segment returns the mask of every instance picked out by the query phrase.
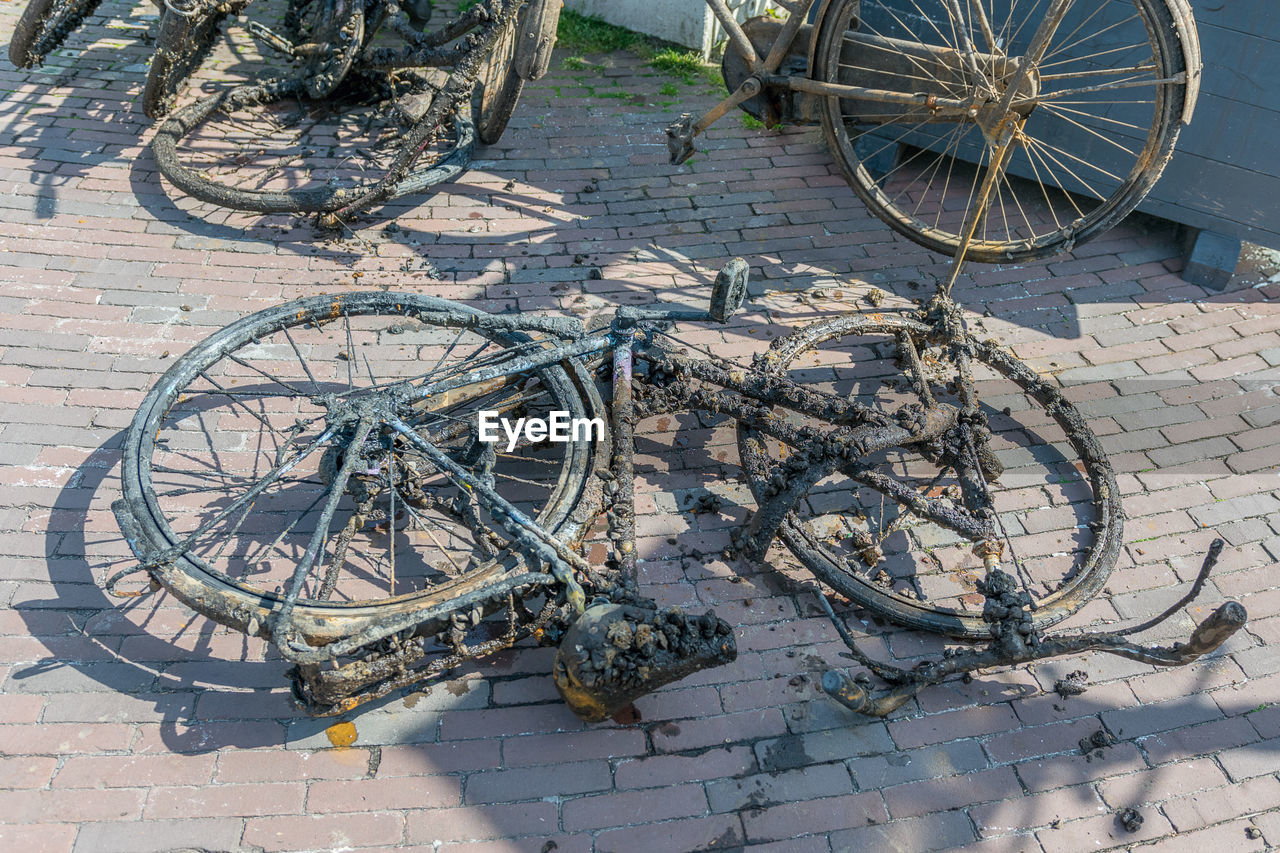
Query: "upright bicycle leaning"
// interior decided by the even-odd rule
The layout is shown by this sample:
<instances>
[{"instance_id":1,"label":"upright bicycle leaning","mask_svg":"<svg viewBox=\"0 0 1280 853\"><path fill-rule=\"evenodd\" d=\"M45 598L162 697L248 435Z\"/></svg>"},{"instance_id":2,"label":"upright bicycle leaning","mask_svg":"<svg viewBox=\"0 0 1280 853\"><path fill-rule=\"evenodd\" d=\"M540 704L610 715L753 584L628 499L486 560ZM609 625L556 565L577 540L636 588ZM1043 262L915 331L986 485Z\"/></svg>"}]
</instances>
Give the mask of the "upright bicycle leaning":
<instances>
[{"instance_id":1,"label":"upright bicycle leaning","mask_svg":"<svg viewBox=\"0 0 1280 853\"><path fill-rule=\"evenodd\" d=\"M1197 99L1201 69L1199 44L1188 0L792 0L773 4L783 11L739 23L724 0L705 0L729 37L721 68L730 95L696 121L688 114L667 131L673 163L689 158L695 137L738 106L768 123L819 123L846 180L869 209L902 234L936 251L986 262L1030 260L1062 251L1107 229L1134 208L1158 178ZM198 99L168 116L153 143L159 168L177 187L204 200L253 212L318 212L333 226L390 198L413 193L459 174L467 166L475 136L492 143L502 134L524 84L547 71L562 0L479 0L434 30L427 23L433 5L425 0L289 0L280 32L252 20L248 31L293 62L292 71ZM143 102L149 116L161 117L215 38L222 18L245 11L247 0L166 0ZM9 48L14 63L27 66L40 61L99 0L31 0Z\"/></svg>"},{"instance_id":2,"label":"upright bicycle leaning","mask_svg":"<svg viewBox=\"0 0 1280 853\"><path fill-rule=\"evenodd\" d=\"M823 689L853 710L883 716L927 686L975 670L1095 649L1166 667L1186 663L1218 647L1246 621L1244 607L1230 600L1202 622L1185 645L1147 646L1127 638L1177 614L1199 592L1222 547L1216 542L1190 593L1157 617L1119 631L1048 633L1100 591L1121 550L1123 516L1113 472L1083 417L1059 391L991 342L972 337L944 287L920 311L856 313L821 321L777 340L748 366L695 354L670 331L673 321L726 322L744 299L748 265L736 258L717 277L709 310L621 307L606 328L586 329L570 318L488 314L460 304L417 294L369 292L307 298L251 315L221 330L177 361L148 395L127 434L117 519L140 563L111 577L109 589L140 569L179 600L223 625L273 642L294 665L295 696L316 714L336 714L530 637L558 646L553 679L571 708L586 720L604 719L655 687L736 656L731 627L710 612L696 618L638 595L634 428L639 417L682 411L732 421L756 510L733 539L736 553L758 561L778 537L817 579L877 616L975 644L909 670L871 659L821 594L817 594L856 659L889 685L877 694L839 669L825 673ZM1023 529L1018 518L1030 499L1053 507L1052 525ZM534 439L559 431L561 440L516 445L515 432L539 420ZM600 518L607 519L607 543L589 539ZM490 432L504 418L512 441Z\"/></svg>"}]
</instances>

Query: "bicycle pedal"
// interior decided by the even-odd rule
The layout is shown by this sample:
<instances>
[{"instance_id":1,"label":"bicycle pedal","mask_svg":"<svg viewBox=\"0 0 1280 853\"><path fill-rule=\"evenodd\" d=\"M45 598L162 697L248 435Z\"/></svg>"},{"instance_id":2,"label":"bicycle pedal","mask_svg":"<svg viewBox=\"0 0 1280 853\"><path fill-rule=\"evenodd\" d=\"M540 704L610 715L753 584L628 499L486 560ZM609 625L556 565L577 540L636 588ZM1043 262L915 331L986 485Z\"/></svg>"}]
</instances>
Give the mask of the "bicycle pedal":
<instances>
[{"instance_id":1,"label":"bicycle pedal","mask_svg":"<svg viewBox=\"0 0 1280 853\"><path fill-rule=\"evenodd\" d=\"M671 165L681 165L694 155L693 138L695 134L694 127L694 120L692 114L684 113L678 121L669 126L666 130Z\"/></svg>"},{"instance_id":2,"label":"bicycle pedal","mask_svg":"<svg viewBox=\"0 0 1280 853\"><path fill-rule=\"evenodd\" d=\"M427 112L434 100L434 93L430 91L423 91L404 94L397 98L394 107L397 119L404 126L411 127L417 124Z\"/></svg>"}]
</instances>

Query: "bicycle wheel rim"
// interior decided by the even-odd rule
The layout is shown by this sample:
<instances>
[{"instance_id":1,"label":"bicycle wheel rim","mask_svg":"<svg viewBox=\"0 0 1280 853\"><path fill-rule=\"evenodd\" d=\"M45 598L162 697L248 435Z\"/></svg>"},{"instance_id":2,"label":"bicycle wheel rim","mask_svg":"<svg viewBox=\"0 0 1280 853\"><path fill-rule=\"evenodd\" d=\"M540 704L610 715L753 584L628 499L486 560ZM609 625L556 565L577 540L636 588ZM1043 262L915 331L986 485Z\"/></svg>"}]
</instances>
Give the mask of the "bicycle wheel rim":
<instances>
[{"instance_id":1,"label":"bicycle wheel rim","mask_svg":"<svg viewBox=\"0 0 1280 853\"><path fill-rule=\"evenodd\" d=\"M203 9L199 9L190 16L174 13L165 8L161 13L159 33L144 88L143 101L144 112L147 117L157 119L167 114L190 76L206 58L212 49L225 13L216 11L205 14Z\"/></svg>"},{"instance_id":2,"label":"bicycle wheel rim","mask_svg":"<svg viewBox=\"0 0 1280 853\"><path fill-rule=\"evenodd\" d=\"M480 88L476 122L477 134L481 142L494 145L501 137L512 115L523 88L523 81L517 73L515 66L515 53L518 33L527 11L527 6L521 9L513 20L504 28L483 64L477 81Z\"/></svg>"},{"instance_id":3,"label":"bicycle wheel rim","mask_svg":"<svg viewBox=\"0 0 1280 853\"><path fill-rule=\"evenodd\" d=\"M178 145L215 112L260 105L269 105L290 98L300 99L306 95L306 82L295 77L240 86L207 96L171 113L157 131L151 145L160 172L179 190L200 200L239 210L262 213L319 213L337 210L357 201L377 187L381 178L351 181L347 186L321 185L287 189L258 189L244 186L243 182L218 181L183 161ZM398 198L418 193L438 184L454 180L468 168L475 143L475 129L467 110L453 110L447 123L452 137L437 152L419 158L411 170L395 186L388 198Z\"/></svg>"},{"instance_id":4,"label":"bicycle wheel rim","mask_svg":"<svg viewBox=\"0 0 1280 853\"><path fill-rule=\"evenodd\" d=\"M46 56L61 46L69 35L100 5L101 0L30 0L17 24L9 44L9 59L14 66L25 69L42 65Z\"/></svg>"},{"instance_id":5,"label":"bicycle wheel rim","mask_svg":"<svg viewBox=\"0 0 1280 853\"><path fill-rule=\"evenodd\" d=\"M412 318L439 323L448 315L451 329L466 328L483 314L473 309L433 297L379 292L312 297L253 314L215 333L176 362L146 397L126 435L122 479L123 496L133 520L124 526L132 547L144 561L180 544L185 537L170 524L170 509L182 496L159 496L152 461L157 455L157 441L173 406L185 404L183 394L204 371L243 345L266 339L274 330L303 328L305 323L347 316ZM329 601L301 598L292 618L303 637L312 644L322 644L351 635L394 616L425 610L471 592L518 568L514 556L498 556L453 581L375 601ZM279 609L283 594L232 577L198 554L187 552L155 570L162 585L195 610L239 630L269 636L269 615ZM585 487L596 449L589 441L566 444L563 467L538 519L542 528L570 543L583 535L593 515L583 503ZM556 364L538 373L550 393L569 410L584 416L599 415L603 409L593 385ZM523 336L515 332L509 338L516 342Z\"/></svg>"},{"instance_id":6,"label":"bicycle wheel rim","mask_svg":"<svg viewBox=\"0 0 1280 853\"><path fill-rule=\"evenodd\" d=\"M1053 593L1037 596L1033 619L1038 628L1048 628L1073 614L1101 589L1117 560L1123 541L1123 515L1115 478L1099 442L1088 429L1085 419L1054 387L1041 380L1033 371L992 345L970 339L976 358L1033 397L1062 429L1067 442L1083 466L1097 512L1092 541L1072 572ZM866 574L854 572L792 513L779 531L779 538L819 579L848 598L897 624L956 637L973 639L988 637L990 629L977 610L965 612L935 606L888 592ZM855 335L892 335L902 332L925 336L930 328L909 318L879 314L873 316L847 315L820 322L776 341L766 353L765 369L782 374L800 354L823 343ZM739 427L739 448L753 493L761 500L772 463L763 438Z\"/></svg>"},{"instance_id":7,"label":"bicycle wheel rim","mask_svg":"<svg viewBox=\"0 0 1280 853\"><path fill-rule=\"evenodd\" d=\"M1172 16L1159 0L1105 0L1091 6L1078 4L1058 29L1035 76L1037 96L1046 99L1031 111L965 257L986 262L1025 262L1062 252L1111 228L1140 203L1163 171L1178 136L1186 89L1186 68ZM829 96L823 99L821 117L829 144L847 181L871 211L898 232L933 250L954 256L959 247L963 218L987 170L993 145L975 118L947 122L924 118L922 107L883 107L884 113L874 122L853 120L860 111L865 119L869 107ZM851 20L864 38L892 46L905 36L938 47L959 40L939 0L921 0L927 12L906 20L890 0L847 0L833 5L821 26L814 75L831 83L854 76L866 83L868 70L850 61L845 35ZM1050 0L1012 3L1007 0L981 0L996 32L1010 38L1008 55L1016 55L1034 33L1036 16ZM919 69L920 59L911 58L903 72L871 78L883 88L914 93L926 88L957 99L969 94L968 84ZM1111 76L1105 66L1115 61L1121 71L1138 54L1133 66L1148 64L1152 69L1127 78ZM1098 78L1121 88L1068 97L1064 94ZM981 26L967 23L979 44ZM1093 155L1077 155L1091 145Z\"/></svg>"}]
</instances>

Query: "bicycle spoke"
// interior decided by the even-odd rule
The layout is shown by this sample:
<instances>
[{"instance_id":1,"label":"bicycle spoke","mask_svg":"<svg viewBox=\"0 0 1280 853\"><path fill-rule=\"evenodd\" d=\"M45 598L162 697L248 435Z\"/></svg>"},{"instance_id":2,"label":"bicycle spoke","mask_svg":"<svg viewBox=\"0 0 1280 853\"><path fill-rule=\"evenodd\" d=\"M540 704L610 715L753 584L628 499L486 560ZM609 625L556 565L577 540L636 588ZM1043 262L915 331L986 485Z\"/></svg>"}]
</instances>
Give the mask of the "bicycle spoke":
<instances>
[{"instance_id":1,"label":"bicycle spoke","mask_svg":"<svg viewBox=\"0 0 1280 853\"><path fill-rule=\"evenodd\" d=\"M1061 119L1088 133L1092 136L1111 145L1125 154L1131 156L1135 153L1110 137L1102 134L1065 115L1058 115ZM1037 144L1056 151L1111 178L1117 182L1121 181L1120 177L1099 166L1095 163L1082 159L1058 146L1054 146L1042 140L1036 140ZM1053 107L1048 107L1051 112Z\"/></svg>"},{"instance_id":2,"label":"bicycle spoke","mask_svg":"<svg viewBox=\"0 0 1280 853\"><path fill-rule=\"evenodd\" d=\"M291 396L304 397L309 397L306 393L281 380L278 376L273 375L258 367L244 360L232 353L227 353L226 357L243 367L245 367L274 382L280 385L290 392Z\"/></svg>"},{"instance_id":3,"label":"bicycle spoke","mask_svg":"<svg viewBox=\"0 0 1280 853\"><path fill-rule=\"evenodd\" d=\"M1067 166L1060 161L1049 149L1048 147L1038 141L1029 139L1028 141L1038 150L1047 166L1047 160L1052 160L1060 169L1082 185L1085 189L1096 197L1098 201L1105 202L1106 198L1100 193L1090 184L1086 182Z\"/></svg>"},{"instance_id":4,"label":"bicycle spoke","mask_svg":"<svg viewBox=\"0 0 1280 853\"><path fill-rule=\"evenodd\" d=\"M312 372L310 367L290 333L286 325L281 330L285 338L288 342L298 360L301 367L317 393L320 391L320 386Z\"/></svg>"},{"instance_id":5,"label":"bicycle spoke","mask_svg":"<svg viewBox=\"0 0 1280 853\"><path fill-rule=\"evenodd\" d=\"M1033 146L1027 146L1026 151L1037 180L1043 192L1046 204L1053 213L1055 224L1059 224L1054 206L1048 195L1048 185L1040 179L1038 170L1035 165L1035 158L1039 156L1041 164L1045 167L1046 174L1053 174L1043 154L1038 153ZM1074 208L1078 216L1084 217L1084 213L1076 203L1071 193L1061 193Z\"/></svg>"},{"instance_id":6,"label":"bicycle spoke","mask_svg":"<svg viewBox=\"0 0 1280 853\"><path fill-rule=\"evenodd\" d=\"M1131 21L1141 21L1140 17L1136 14L1114 23L1090 35L1059 47L1052 51L1045 54L1041 61L1050 58L1104 34ZM1071 38L1079 28L1065 38ZM1101 7L1092 14L1096 15Z\"/></svg>"}]
</instances>

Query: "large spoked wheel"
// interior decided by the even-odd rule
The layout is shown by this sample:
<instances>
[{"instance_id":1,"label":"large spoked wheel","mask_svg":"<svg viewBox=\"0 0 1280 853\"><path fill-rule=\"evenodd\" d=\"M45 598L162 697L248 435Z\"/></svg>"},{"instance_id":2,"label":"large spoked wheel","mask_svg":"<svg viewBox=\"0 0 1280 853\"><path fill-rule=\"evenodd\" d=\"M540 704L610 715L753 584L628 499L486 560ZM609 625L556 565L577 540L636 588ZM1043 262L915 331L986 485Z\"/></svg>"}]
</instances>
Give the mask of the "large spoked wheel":
<instances>
[{"instance_id":1,"label":"large spoked wheel","mask_svg":"<svg viewBox=\"0 0 1280 853\"><path fill-rule=\"evenodd\" d=\"M162 7L155 51L148 71L143 94L143 111L149 118L158 119L167 114L189 78L205 59L214 45L227 12L220 7L206 7L197 5L188 15L168 7Z\"/></svg>"},{"instance_id":2,"label":"large spoked wheel","mask_svg":"<svg viewBox=\"0 0 1280 853\"><path fill-rule=\"evenodd\" d=\"M1047 16L1060 0L918 1L909 15L897 0L836 0L820 24L812 75L818 80L918 96L909 104L827 96L821 115L828 143L850 185L871 211L897 231L931 249L954 256L964 242L967 214L976 208L976 228L964 256L984 262L1026 261L1061 252L1114 226L1142 200L1166 166L1178 135L1188 92L1188 54L1198 63L1198 45L1184 50L1170 10L1162 0L1111 0L1069 4L1056 22ZM1006 155L1000 138L1007 129L1010 138ZM994 162L990 193L983 188Z\"/></svg>"},{"instance_id":3,"label":"large spoked wheel","mask_svg":"<svg viewBox=\"0 0 1280 853\"><path fill-rule=\"evenodd\" d=\"M48 54L59 48L74 29L101 4L101 0L29 0L15 28L9 44L9 60L15 67L30 68L41 65Z\"/></svg>"},{"instance_id":4,"label":"large spoked wheel","mask_svg":"<svg viewBox=\"0 0 1280 853\"><path fill-rule=\"evenodd\" d=\"M1041 629L1067 618L1097 593L1114 566L1122 543L1122 517L1115 480L1101 447L1076 409L1026 367L994 346L969 339L978 398L1003 409L985 409L991 436L976 457L991 453L996 463L984 462L983 484L965 480L957 467L948 467L942 445L899 448L855 462L814 486L780 529L781 540L820 580L857 603L898 624L962 638L989 637L976 584L984 577L984 563L964 536L913 511L904 496L919 495L962 512L967 488L989 492L1004 550L1000 566L1023 582L1035 602L1034 621ZM926 326L905 317L848 315L819 323L774 342L763 364L774 375L791 378L889 413L925 402L922 386L934 401L959 406L956 390L957 364L951 347L930 345ZM792 449L740 425L738 446L758 503L785 474ZM908 344L920 354L924 385L912 381L892 364ZM908 490L894 495L886 490L882 476L889 476Z\"/></svg>"},{"instance_id":5,"label":"large spoked wheel","mask_svg":"<svg viewBox=\"0 0 1280 853\"><path fill-rule=\"evenodd\" d=\"M412 194L459 176L469 164L476 136L467 110L452 110L431 142L419 152L406 152L406 140L416 126L433 120L414 105L431 101L431 88L414 74L402 74L398 80L352 73L326 101L307 100L308 82L300 79L274 80L215 93L174 111L159 128L152 144L159 170L178 189L201 200L241 210L268 213L311 213L337 210L369 193L408 154L415 155L405 174L394 186L390 199Z\"/></svg>"},{"instance_id":6,"label":"large spoked wheel","mask_svg":"<svg viewBox=\"0 0 1280 853\"><path fill-rule=\"evenodd\" d=\"M478 75L479 93L476 115L477 136L484 144L494 144L500 139L513 113L525 83L516 71L515 58L519 32L528 11L527 3L517 13L516 17L502 29L492 49L485 58Z\"/></svg>"},{"instance_id":7,"label":"large spoked wheel","mask_svg":"<svg viewBox=\"0 0 1280 853\"><path fill-rule=\"evenodd\" d=\"M514 22L505 28L486 57L478 75L479 95L476 124L479 138L486 144L496 143L506 128L526 81L540 79L548 70L563 0L517 0L519 7Z\"/></svg>"},{"instance_id":8,"label":"large spoked wheel","mask_svg":"<svg viewBox=\"0 0 1280 853\"><path fill-rule=\"evenodd\" d=\"M521 569L499 525L469 489L461 489L406 439L380 421L360 443L360 430L334 416L337 411L360 411L387 389L455 377L479 366L503 364L546 345L519 331L476 327L477 312L453 302L412 294L376 292L314 297L260 312L222 329L178 360L145 399L126 437L122 477L128 517L121 525L144 561L186 544L178 556L154 569L163 585L188 606L236 629L271 638L275 614L308 547L319 555L301 590L290 624L305 641L317 647L453 601ZM584 495L595 452L609 452L583 440L508 447L477 441L477 414L488 409L506 417L544 417L555 409L576 418L601 417L605 409L594 387L574 364L563 363L457 388L414 403L402 421L554 535L566 542L578 541L594 516ZM350 473L327 529L320 519L347 467ZM447 617L416 625L422 635L439 631Z\"/></svg>"}]
</instances>

